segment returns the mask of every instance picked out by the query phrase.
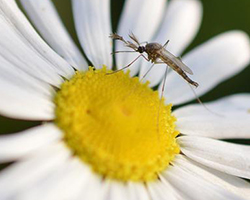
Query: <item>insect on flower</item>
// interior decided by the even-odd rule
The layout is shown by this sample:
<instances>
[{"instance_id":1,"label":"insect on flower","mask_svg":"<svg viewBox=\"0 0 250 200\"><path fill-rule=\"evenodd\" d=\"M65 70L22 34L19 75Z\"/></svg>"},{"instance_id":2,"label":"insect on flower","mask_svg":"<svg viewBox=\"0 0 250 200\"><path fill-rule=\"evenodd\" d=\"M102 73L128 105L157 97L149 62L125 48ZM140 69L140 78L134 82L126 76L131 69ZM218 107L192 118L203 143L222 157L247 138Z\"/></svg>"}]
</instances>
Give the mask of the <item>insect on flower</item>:
<instances>
[{"instance_id":1,"label":"insect on flower","mask_svg":"<svg viewBox=\"0 0 250 200\"><path fill-rule=\"evenodd\" d=\"M125 69L129 67L137 60L141 57L142 57L149 62L153 63L152 65L144 75L142 78L143 80L149 72L153 67L156 64L165 64L170 67L186 80L195 96L198 102L209 112L216 115L221 117L222 115L216 113L212 111L208 108L206 106L200 99L194 90L191 86L192 85L196 87L200 86L199 85L198 83L192 80L188 77L186 73L193 75L191 74L193 74L192 70L183 63L180 57L175 56L167 50L165 48L169 42L169 40L163 45L153 42L155 43L148 43L147 41L145 46L142 46L138 39L137 39L133 33L129 34L129 36L134 42L127 41L121 36L117 34L111 34L110 37L111 38L115 40L119 40L123 42L125 46L130 48L134 50L130 51L115 51L114 53L132 52L136 52L140 53L133 61L126 66L120 69L110 73L108 74L112 74L120 71ZM161 99L162 99L164 91L167 74L168 70L166 69L162 87ZM147 54L147 58L143 53L145 52Z\"/></svg>"},{"instance_id":2,"label":"insect on flower","mask_svg":"<svg viewBox=\"0 0 250 200\"><path fill-rule=\"evenodd\" d=\"M116 72L111 72L114 73L120 71L129 67L138 59L142 56L142 57L148 61L153 63L153 64L149 69L145 75L142 77L144 78L152 68L155 64L161 64L165 63L166 65L170 67L186 80L188 83L196 87L200 86L199 85L198 83L192 80L188 77L186 73L193 75L191 74L193 74L192 70L185 65L180 58L175 56L167 50L164 48L168 45L169 40L162 46L161 44L157 43L148 43L144 46L141 45L138 40L132 32L129 36L134 42L127 41L121 36L117 34L112 34L111 33L110 38L124 42L125 46L129 47L130 48L134 50L132 51L116 51L113 53L132 52L137 52L141 54L137 57L129 64L123 68L115 71ZM147 57L142 53L146 53L148 57ZM165 79L166 77L167 69L165 73Z\"/></svg>"}]
</instances>

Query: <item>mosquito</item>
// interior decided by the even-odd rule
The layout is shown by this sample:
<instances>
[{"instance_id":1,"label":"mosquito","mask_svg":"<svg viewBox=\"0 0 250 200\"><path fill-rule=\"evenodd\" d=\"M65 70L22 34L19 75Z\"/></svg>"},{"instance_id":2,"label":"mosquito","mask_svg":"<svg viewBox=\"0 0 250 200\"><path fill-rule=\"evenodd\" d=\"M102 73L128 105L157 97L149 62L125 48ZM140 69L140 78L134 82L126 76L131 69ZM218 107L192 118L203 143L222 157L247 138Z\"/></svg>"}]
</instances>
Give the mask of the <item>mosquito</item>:
<instances>
[{"instance_id":1,"label":"mosquito","mask_svg":"<svg viewBox=\"0 0 250 200\"><path fill-rule=\"evenodd\" d=\"M180 57L175 56L167 50L166 51L166 47L169 42L169 40L163 45L160 44L155 42L149 43L147 41L145 46L141 45L143 43L140 43L133 33L129 34L130 39L134 42L125 40L123 37L115 33L114 34L110 34L110 38L121 41L125 44L125 46L130 48L133 50L129 51L116 51L113 53L133 52L137 52L141 55L139 55L130 63L126 66L120 69L110 73L108 74L112 74L120 71L125 69L129 67L137 60L141 57L142 57L147 61L152 63L151 67L148 70L143 76L141 80L144 79L149 72L153 67L156 64L166 64L167 68L165 72L160 99L162 99L164 91L167 76L168 72L168 67L170 67L175 71L187 82L195 96L197 100L207 111L220 117L224 117L222 115L212 111L202 102L194 90L192 86L198 87L200 85L199 84L188 77L187 73L191 75L193 75L193 73L191 69L183 63ZM147 54L147 58L143 53L145 52Z\"/></svg>"},{"instance_id":2,"label":"mosquito","mask_svg":"<svg viewBox=\"0 0 250 200\"><path fill-rule=\"evenodd\" d=\"M169 42L169 40L163 45L153 42L155 43L148 43L144 46L140 44L138 40L132 32L129 36L131 38L133 42L127 41L121 36L117 34L111 34L110 37L111 38L115 40L119 40L123 42L124 43L126 47L128 47L132 49L132 51L116 51L113 53L132 52L137 52L141 54L135 58L132 62L123 68L112 72L113 73L120 71L129 67L137 60L142 56L143 58L149 62L153 63L153 64L146 73L143 77L144 78L153 67L156 64L165 64L170 67L186 80L188 83L196 87L200 86L199 85L198 83L190 79L186 73L193 75L193 74L192 70L183 63L180 57L176 57L165 48ZM147 58L143 53L145 52L147 54Z\"/></svg>"},{"instance_id":3,"label":"mosquito","mask_svg":"<svg viewBox=\"0 0 250 200\"><path fill-rule=\"evenodd\" d=\"M112 74L120 71L125 69L129 67L141 57L142 57L149 62L153 63L146 73L145 73L140 81L146 77L155 64L166 64L167 66L165 71L160 100L161 101L163 97L164 90L169 67L171 67L175 71L187 82L195 96L198 102L209 112L221 117L221 115L214 112L209 109L200 99L194 90L192 86L198 87L200 85L191 79L187 74L194 75L191 69L183 63L180 57L177 57L167 50L166 49L167 44L168 46L169 40L163 45L155 42L149 43L147 41L145 46L141 45L143 43L140 43L133 33L129 34L130 39L134 42L125 40L123 37L115 33L110 35L110 39L122 41L125 45L133 50L119 51L115 51L114 54L117 53L134 52L138 52L139 54L133 61L126 66L122 68L107 74ZM161 104L159 104L158 114L157 119L157 128L159 133L159 113L161 108ZM147 54L147 58L143 53L145 52ZM158 138L159 140L159 135Z\"/></svg>"}]
</instances>

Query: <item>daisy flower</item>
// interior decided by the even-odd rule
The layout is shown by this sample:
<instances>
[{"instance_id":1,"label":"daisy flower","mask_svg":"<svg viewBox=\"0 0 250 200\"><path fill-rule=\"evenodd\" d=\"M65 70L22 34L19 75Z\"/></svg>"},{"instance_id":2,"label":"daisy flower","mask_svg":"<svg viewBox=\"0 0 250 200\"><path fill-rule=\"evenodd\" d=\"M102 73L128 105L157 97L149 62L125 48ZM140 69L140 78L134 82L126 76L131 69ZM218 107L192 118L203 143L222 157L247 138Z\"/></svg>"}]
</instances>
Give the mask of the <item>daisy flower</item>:
<instances>
[{"instance_id":1,"label":"daisy flower","mask_svg":"<svg viewBox=\"0 0 250 200\"><path fill-rule=\"evenodd\" d=\"M80 43L87 57L94 67L89 67L86 61L66 30L50 0L21 0L21 3L40 35L33 28L14 0L0 0L0 113L5 116L20 119L42 121L41 125L15 134L0 136L0 162L11 164L0 172L0 199L35 200L43 199L56 200L101 199L118 200L209 199L250 199L250 185L245 179L250 179L250 147L225 141L221 139L240 138L245 139L250 137L250 94L239 94L230 96L205 104L209 109L216 112L219 116L207 111L203 106L197 104L180 107L172 112L172 106L180 105L194 99L194 95L183 79L172 71L167 78L164 101L160 101L159 92L150 88L161 84L166 65L156 66L145 79L150 82L142 83L138 79L143 76L150 65L146 62L140 61L132 65L129 72L120 72L107 76L113 66L112 55L112 40L107 36L111 33L110 10L110 0L72 0L72 5L76 29ZM195 36L200 26L202 15L202 4L197 0L172 0L167 4L166 0L126 0L119 23L117 33L125 38L130 30L142 41L156 41L163 44L167 39L171 40L167 49L178 57ZM249 37L241 31L229 31L213 38L183 56L183 60L194 72L193 79L201 85L196 91L198 96L205 94L221 82L237 74L249 64L250 56ZM118 70L133 60L135 54L120 54L115 56ZM124 48L121 43L116 43L116 50ZM133 76L139 73L139 78Z\"/></svg>"}]
</instances>

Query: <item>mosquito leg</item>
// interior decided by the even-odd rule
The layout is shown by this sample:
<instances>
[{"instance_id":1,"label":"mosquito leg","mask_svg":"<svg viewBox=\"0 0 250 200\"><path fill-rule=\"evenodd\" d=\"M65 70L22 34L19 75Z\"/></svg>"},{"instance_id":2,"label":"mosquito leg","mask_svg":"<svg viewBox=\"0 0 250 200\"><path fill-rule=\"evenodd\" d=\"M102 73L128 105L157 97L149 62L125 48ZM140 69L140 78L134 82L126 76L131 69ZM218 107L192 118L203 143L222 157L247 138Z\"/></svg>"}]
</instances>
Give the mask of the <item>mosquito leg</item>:
<instances>
[{"instance_id":1,"label":"mosquito leg","mask_svg":"<svg viewBox=\"0 0 250 200\"><path fill-rule=\"evenodd\" d=\"M144 56L146 55L141 54L141 57L142 55L144 59L149 62L150 60L146 57Z\"/></svg>"},{"instance_id":2,"label":"mosquito leg","mask_svg":"<svg viewBox=\"0 0 250 200\"><path fill-rule=\"evenodd\" d=\"M115 51L110 54L123 53L128 53L126 52L130 53L137 52L135 51Z\"/></svg>"},{"instance_id":3,"label":"mosquito leg","mask_svg":"<svg viewBox=\"0 0 250 200\"><path fill-rule=\"evenodd\" d=\"M165 48L168 44L170 40L167 40L163 46Z\"/></svg>"},{"instance_id":4,"label":"mosquito leg","mask_svg":"<svg viewBox=\"0 0 250 200\"><path fill-rule=\"evenodd\" d=\"M147 75L151 70L155 64L154 62L151 66L143 76L141 80L139 81L142 81Z\"/></svg>"},{"instance_id":5,"label":"mosquito leg","mask_svg":"<svg viewBox=\"0 0 250 200\"><path fill-rule=\"evenodd\" d=\"M164 62L155 62L155 64L167 64Z\"/></svg>"},{"instance_id":6,"label":"mosquito leg","mask_svg":"<svg viewBox=\"0 0 250 200\"><path fill-rule=\"evenodd\" d=\"M201 105L209 112L220 117L223 117L223 115L217 113L209 109L201 100L198 96L194 89L190 84L186 82L188 84L192 91L195 96L196 99L199 104Z\"/></svg>"},{"instance_id":7,"label":"mosquito leg","mask_svg":"<svg viewBox=\"0 0 250 200\"><path fill-rule=\"evenodd\" d=\"M155 64L166 64L163 62L154 62L151 66L143 76L140 81L142 81L152 69Z\"/></svg>"},{"instance_id":8,"label":"mosquito leg","mask_svg":"<svg viewBox=\"0 0 250 200\"><path fill-rule=\"evenodd\" d=\"M165 85L168 72L169 68L168 65L165 71L163 83L161 94L160 101L162 100L164 91L165 89Z\"/></svg>"},{"instance_id":9,"label":"mosquito leg","mask_svg":"<svg viewBox=\"0 0 250 200\"><path fill-rule=\"evenodd\" d=\"M105 75L110 75L116 73L125 69L129 67L137 60L141 57L141 54L135 58L131 63L124 67L120 69L113 72L108 73Z\"/></svg>"},{"instance_id":10,"label":"mosquito leg","mask_svg":"<svg viewBox=\"0 0 250 200\"><path fill-rule=\"evenodd\" d=\"M130 96L136 89L138 86L139 85L135 85L131 90L126 97L125 99L124 97L124 100ZM143 75L142 79L139 80L140 84L142 81L153 67L154 66L154 62L153 64L147 72ZM141 55L142 55L142 54L141 53Z\"/></svg>"},{"instance_id":11,"label":"mosquito leg","mask_svg":"<svg viewBox=\"0 0 250 200\"><path fill-rule=\"evenodd\" d=\"M163 62L154 62L151 66L146 73L145 73L140 81L142 81L152 69L155 64L166 64Z\"/></svg>"},{"instance_id":12,"label":"mosquito leg","mask_svg":"<svg viewBox=\"0 0 250 200\"><path fill-rule=\"evenodd\" d=\"M158 134L159 132L159 118L161 106L161 102L163 97L163 92L164 94L166 80L169 68L167 64L167 67L165 71L163 83L161 94L160 99L158 111L157 120L157 124ZM158 137L159 139L159 134Z\"/></svg>"}]
</instances>

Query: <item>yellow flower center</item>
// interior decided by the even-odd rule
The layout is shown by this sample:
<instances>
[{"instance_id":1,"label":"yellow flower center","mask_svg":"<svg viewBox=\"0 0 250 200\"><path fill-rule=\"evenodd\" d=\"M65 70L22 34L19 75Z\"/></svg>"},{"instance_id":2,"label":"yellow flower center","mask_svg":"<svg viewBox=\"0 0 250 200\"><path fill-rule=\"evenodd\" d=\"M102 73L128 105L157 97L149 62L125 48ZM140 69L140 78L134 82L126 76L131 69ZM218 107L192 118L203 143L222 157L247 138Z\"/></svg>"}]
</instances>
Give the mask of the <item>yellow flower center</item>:
<instances>
[{"instance_id":1,"label":"yellow flower center","mask_svg":"<svg viewBox=\"0 0 250 200\"><path fill-rule=\"evenodd\" d=\"M108 75L106 68L96 70L90 68L85 72L77 72L69 81L65 81L61 86L55 97L56 111L56 123L61 128L64 133L64 140L68 147L84 162L90 165L95 172L106 178L110 178L123 181L149 181L157 178L157 174L166 168L180 150L175 138L179 134L175 129L175 119L171 114L171 105L164 106L163 99L160 103L158 92L154 91L145 84L140 83L138 78L130 78L128 73L120 72Z\"/></svg>"}]
</instances>

